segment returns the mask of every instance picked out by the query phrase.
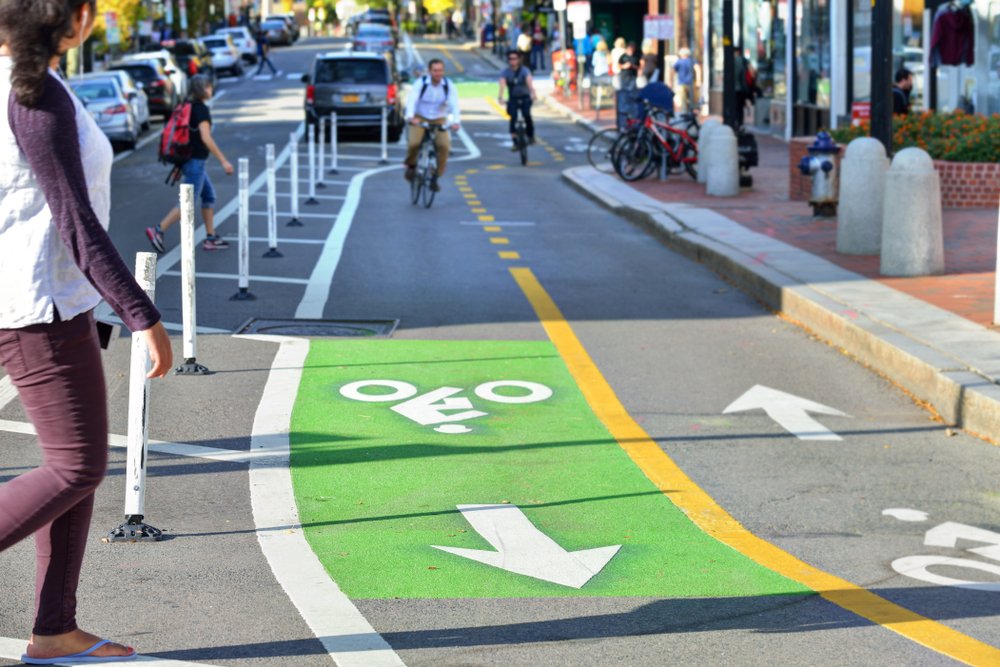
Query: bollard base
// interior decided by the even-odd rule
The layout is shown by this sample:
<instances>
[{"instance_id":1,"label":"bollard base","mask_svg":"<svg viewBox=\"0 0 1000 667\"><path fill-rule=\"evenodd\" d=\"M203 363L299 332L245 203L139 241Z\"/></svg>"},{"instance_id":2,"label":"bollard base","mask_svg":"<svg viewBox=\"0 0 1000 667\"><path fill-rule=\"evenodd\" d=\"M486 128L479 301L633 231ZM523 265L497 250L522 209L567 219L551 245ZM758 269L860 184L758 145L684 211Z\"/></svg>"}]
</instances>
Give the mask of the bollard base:
<instances>
[{"instance_id":1,"label":"bollard base","mask_svg":"<svg viewBox=\"0 0 1000 667\"><path fill-rule=\"evenodd\" d=\"M328 173L334 175L339 174L339 170L335 168L332 168L328 170Z\"/></svg>"},{"instance_id":2,"label":"bollard base","mask_svg":"<svg viewBox=\"0 0 1000 667\"><path fill-rule=\"evenodd\" d=\"M812 203L813 212L814 216L821 217L835 217L837 214L837 202L819 202L817 203Z\"/></svg>"},{"instance_id":3,"label":"bollard base","mask_svg":"<svg viewBox=\"0 0 1000 667\"><path fill-rule=\"evenodd\" d=\"M319 201L312 197L309 197L305 202L306 205L314 206L319 204Z\"/></svg>"},{"instance_id":4,"label":"bollard base","mask_svg":"<svg viewBox=\"0 0 1000 667\"><path fill-rule=\"evenodd\" d=\"M206 367L197 363L195 358L191 358L189 359L185 359L184 363L176 368L175 371L175 375L206 375L212 372Z\"/></svg>"},{"instance_id":5,"label":"bollard base","mask_svg":"<svg viewBox=\"0 0 1000 667\"><path fill-rule=\"evenodd\" d=\"M282 253L281 253L275 248L271 248L261 256L267 258L278 258L283 257Z\"/></svg>"},{"instance_id":6,"label":"bollard base","mask_svg":"<svg viewBox=\"0 0 1000 667\"><path fill-rule=\"evenodd\" d=\"M230 298L231 301L251 301L256 300L256 296L249 292L247 288L240 288L238 292L231 297Z\"/></svg>"},{"instance_id":7,"label":"bollard base","mask_svg":"<svg viewBox=\"0 0 1000 667\"><path fill-rule=\"evenodd\" d=\"M302 222L297 218L292 218L287 224L286 226L293 227L299 227L304 226Z\"/></svg>"},{"instance_id":8,"label":"bollard base","mask_svg":"<svg viewBox=\"0 0 1000 667\"><path fill-rule=\"evenodd\" d=\"M143 515L134 515L126 517L126 522L111 530L107 536L101 539L103 543L120 543L153 542L162 540L163 536L162 531L143 522Z\"/></svg>"},{"instance_id":9,"label":"bollard base","mask_svg":"<svg viewBox=\"0 0 1000 667\"><path fill-rule=\"evenodd\" d=\"M319 189L326 189L327 185L323 182L321 181L316 183L316 187Z\"/></svg>"}]
</instances>

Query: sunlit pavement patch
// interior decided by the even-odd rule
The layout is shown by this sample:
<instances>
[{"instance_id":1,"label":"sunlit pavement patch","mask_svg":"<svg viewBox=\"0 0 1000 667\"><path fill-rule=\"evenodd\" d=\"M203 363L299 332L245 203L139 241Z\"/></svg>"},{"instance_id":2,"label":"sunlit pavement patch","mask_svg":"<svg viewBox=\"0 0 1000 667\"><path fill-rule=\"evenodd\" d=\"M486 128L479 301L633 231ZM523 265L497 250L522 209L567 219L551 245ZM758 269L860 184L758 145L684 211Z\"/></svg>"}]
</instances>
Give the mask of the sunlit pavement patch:
<instances>
[{"instance_id":1,"label":"sunlit pavement patch","mask_svg":"<svg viewBox=\"0 0 1000 667\"><path fill-rule=\"evenodd\" d=\"M641 473L593 415L553 346L547 342L434 342L396 341L313 341L292 418L292 475L306 538L334 580L353 598L420 598L592 596L715 597L802 593L806 589L760 566L701 532Z\"/></svg>"}]
</instances>

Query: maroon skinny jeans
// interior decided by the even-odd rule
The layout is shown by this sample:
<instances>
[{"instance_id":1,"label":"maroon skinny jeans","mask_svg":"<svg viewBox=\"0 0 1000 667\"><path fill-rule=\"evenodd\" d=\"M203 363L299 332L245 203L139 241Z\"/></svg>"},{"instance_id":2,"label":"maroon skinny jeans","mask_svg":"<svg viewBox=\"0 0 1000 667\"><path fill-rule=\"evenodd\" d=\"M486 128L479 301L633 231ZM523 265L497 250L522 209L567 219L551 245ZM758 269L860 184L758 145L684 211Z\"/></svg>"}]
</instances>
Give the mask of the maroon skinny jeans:
<instances>
[{"instance_id":1,"label":"maroon skinny jeans","mask_svg":"<svg viewBox=\"0 0 1000 667\"><path fill-rule=\"evenodd\" d=\"M43 465L0 486L0 552L34 533L36 545L36 615L33 631L35 635L56 635L76 630L76 594L93 508L95 491L104 477L107 464L108 436L106 390L93 314L88 312L71 320L0 331L0 363L18 391L24 409L36 429L43 456Z\"/></svg>"}]
</instances>

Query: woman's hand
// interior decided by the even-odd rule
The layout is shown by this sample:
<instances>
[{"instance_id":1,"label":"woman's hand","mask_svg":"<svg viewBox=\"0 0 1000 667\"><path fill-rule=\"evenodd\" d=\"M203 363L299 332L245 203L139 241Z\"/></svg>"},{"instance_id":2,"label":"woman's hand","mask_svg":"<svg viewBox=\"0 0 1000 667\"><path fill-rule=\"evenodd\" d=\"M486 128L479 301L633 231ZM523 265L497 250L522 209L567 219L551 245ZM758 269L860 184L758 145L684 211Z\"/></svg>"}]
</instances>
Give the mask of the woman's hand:
<instances>
[{"instance_id":1,"label":"woman's hand","mask_svg":"<svg viewBox=\"0 0 1000 667\"><path fill-rule=\"evenodd\" d=\"M234 173L234 169L231 163L224 159L221 161L221 165L226 175L231 175Z\"/></svg>"},{"instance_id":2,"label":"woman's hand","mask_svg":"<svg viewBox=\"0 0 1000 667\"><path fill-rule=\"evenodd\" d=\"M146 378L160 378L165 377L172 367L172 349L168 334L163 326L162 322L157 322L154 326L141 332L147 347L153 367L148 374Z\"/></svg>"}]
</instances>

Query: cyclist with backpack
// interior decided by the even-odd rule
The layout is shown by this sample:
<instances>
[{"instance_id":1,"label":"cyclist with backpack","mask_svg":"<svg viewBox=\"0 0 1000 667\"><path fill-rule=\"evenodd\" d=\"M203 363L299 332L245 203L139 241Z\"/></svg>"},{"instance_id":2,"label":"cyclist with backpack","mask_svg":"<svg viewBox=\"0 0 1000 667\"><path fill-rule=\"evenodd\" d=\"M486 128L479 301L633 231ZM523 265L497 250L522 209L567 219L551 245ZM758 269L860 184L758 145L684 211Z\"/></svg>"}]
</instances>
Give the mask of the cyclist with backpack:
<instances>
[{"instance_id":1,"label":"cyclist with backpack","mask_svg":"<svg viewBox=\"0 0 1000 667\"><path fill-rule=\"evenodd\" d=\"M460 128L460 112L456 87L444 75L444 62L439 59L433 59L428 64L428 74L423 76L412 88L419 93L408 95L405 113L406 120L409 124L405 178L411 182L416 176L417 155L425 133L422 124L428 124L442 129L451 120L450 130L457 132ZM431 190L437 192L440 188L437 182L444 173L451 146L451 136L449 132L435 130L434 137L438 163L437 173L431 184Z\"/></svg>"},{"instance_id":2,"label":"cyclist with backpack","mask_svg":"<svg viewBox=\"0 0 1000 667\"><path fill-rule=\"evenodd\" d=\"M507 93L506 107L509 118L509 129L513 142L512 152L519 150L516 128L518 113L523 115L528 144L534 144L534 127L531 111L532 102L537 98L533 83L533 78L530 70L523 65L521 53L511 50L508 54L508 67L503 70L499 82L499 90L498 101L503 105L505 89Z\"/></svg>"},{"instance_id":3,"label":"cyclist with backpack","mask_svg":"<svg viewBox=\"0 0 1000 667\"><path fill-rule=\"evenodd\" d=\"M208 157L214 155L227 175L232 175L234 170L212 137L211 128L212 123L210 110L206 103L211 99L214 91L210 79L204 75L197 75L190 80L190 97L178 107L165 127L161 147L161 160L175 164L174 173L180 171L181 183L193 185L195 199L200 198L206 234L202 247L205 251L229 248L229 244L215 233L214 216L215 190L206 169ZM174 207L157 226L146 228L146 236L158 254L165 251L163 239L165 231L180 219L180 207Z\"/></svg>"}]
</instances>

